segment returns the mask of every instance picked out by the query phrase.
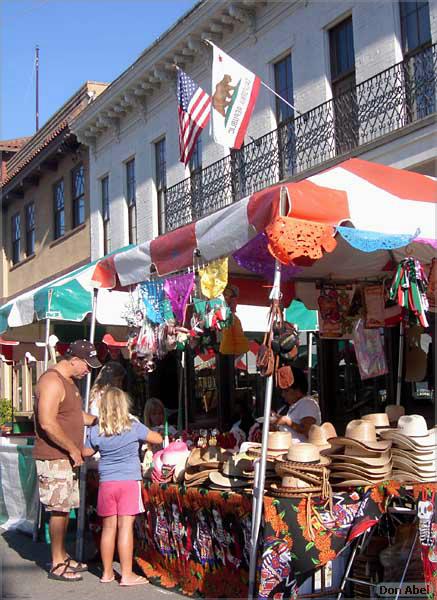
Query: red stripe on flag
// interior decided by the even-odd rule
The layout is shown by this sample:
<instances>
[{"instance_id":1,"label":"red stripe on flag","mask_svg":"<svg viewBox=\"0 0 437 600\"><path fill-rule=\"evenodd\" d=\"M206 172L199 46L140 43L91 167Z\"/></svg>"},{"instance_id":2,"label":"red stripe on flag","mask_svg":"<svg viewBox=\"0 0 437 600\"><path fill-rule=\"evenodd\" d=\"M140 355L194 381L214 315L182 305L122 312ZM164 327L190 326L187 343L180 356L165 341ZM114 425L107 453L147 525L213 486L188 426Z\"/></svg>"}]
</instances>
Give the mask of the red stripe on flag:
<instances>
[{"instance_id":1,"label":"red stripe on flag","mask_svg":"<svg viewBox=\"0 0 437 600\"><path fill-rule=\"evenodd\" d=\"M98 262L93 273L91 281L95 284L95 287L110 289L114 289L117 285L117 274L114 259L114 255L105 258Z\"/></svg>"},{"instance_id":2,"label":"red stripe on flag","mask_svg":"<svg viewBox=\"0 0 437 600\"><path fill-rule=\"evenodd\" d=\"M251 115L254 108L259 91L261 81L259 77L255 77L254 83L252 88L249 102L244 116L236 137L234 148L236 149L240 149L244 141L244 137L246 132Z\"/></svg>"},{"instance_id":3,"label":"red stripe on flag","mask_svg":"<svg viewBox=\"0 0 437 600\"><path fill-rule=\"evenodd\" d=\"M197 242L195 232L195 224L192 223L188 225L175 230L157 238L151 241L150 248L152 262L156 267L159 275L165 275L176 271L181 270L193 265L193 253L197 246Z\"/></svg>"}]
</instances>

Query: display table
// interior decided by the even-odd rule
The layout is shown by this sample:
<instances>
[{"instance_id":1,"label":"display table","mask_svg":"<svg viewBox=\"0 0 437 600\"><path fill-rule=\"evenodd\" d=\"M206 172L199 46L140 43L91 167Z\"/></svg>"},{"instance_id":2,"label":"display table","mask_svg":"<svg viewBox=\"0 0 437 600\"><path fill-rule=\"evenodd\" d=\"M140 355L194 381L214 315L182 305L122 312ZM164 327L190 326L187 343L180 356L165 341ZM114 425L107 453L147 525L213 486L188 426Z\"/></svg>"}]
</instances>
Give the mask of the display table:
<instances>
[{"instance_id":1,"label":"display table","mask_svg":"<svg viewBox=\"0 0 437 600\"><path fill-rule=\"evenodd\" d=\"M32 455L33 446L27 444L27 438L20 440L20 445L12 443L8 438L0 438L0 527L6 530L20 530L28 533L32 532L38 508L38 498L37 479L35 465Z\"/></svg>"}]
</instances>

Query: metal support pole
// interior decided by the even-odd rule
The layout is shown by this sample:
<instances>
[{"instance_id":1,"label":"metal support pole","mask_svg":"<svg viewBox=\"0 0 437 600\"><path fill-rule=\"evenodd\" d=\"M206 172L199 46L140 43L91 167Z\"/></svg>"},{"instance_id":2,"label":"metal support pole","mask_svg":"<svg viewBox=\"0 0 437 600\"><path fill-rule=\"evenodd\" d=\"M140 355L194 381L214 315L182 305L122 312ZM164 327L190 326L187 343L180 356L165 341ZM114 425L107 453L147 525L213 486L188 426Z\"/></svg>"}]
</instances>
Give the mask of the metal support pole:
<instances>
[{"instance_id":1,"label":"metal support pole","mask_svg":"<svg viewBox=\"0 0 437 600\"><path fill-rule=\"evenodd\" d=\"M48 368L49 354L49 348L50 326L50 318L47 318L45 324L45 338L44 359L44 370L45 372Z\"/></svg>"},{"instance_id":2,"label":"metal support pole","mask_svg":"<svg viewBox=\"0 0 437 600\"><path fill-rule=\"evenodd\" d=\"M404 351L405 326L403 321L401 321L399 332L399 341L398 364L397 380L396 395L396 405L401 405L402 378L403 373Z\"/></svg>"},{"instance_id":3,"label":"metal support pole","mask_svg":"<svg viewBox=\"0 0 437 600\"><path fill-rule=\"evenodd\" d=\"M179 373L178 404L178 418L177 423L178 431L182 431L184 426L184 414L185 410L184 399L184 392L185 388L184 384L185 370L185 353L182 349L179 364Z\"/></svg>"},{"instance_id":4,"label":"metal support pole","mask_svg":"<svg viewBox=\"0 0 437 600\"><path fill-rule=\"evenodd\" d=\"M76 538L76 559L83 562L84 554L84 538L85 516L86 482L87 465L85 461L80 469L79 490L80 488L80 504L78 514ZM97 297L98 291L96 288L93 293L93 297L91 321L89 341L94 344L95 336L97 305ZM88 413L89 405L89 400L91 385L91 371L87 376L86 383L86 387L84 403L84 411ZM86 438L86 428L84 428L84 442Z\"/></svg>"},{"instance_id":5,"label":"metal support pole","mask_svg":"<svg viewBox=\"0 0 437 600\"><path fill-rule=\"evenodd\" d=\"M308 332L307 335L308 360L308 375L307 373L308 381L308 395L312 395L312 371L313 363L312 356L313 336L313 332Z\"/></svg>"},{"instance_id":6,"label":"metal support pole","mask_svg":"<svg viewBox=\"0 0 437 600\"><path fill-rule=\"evenodd\" d=\"M253 515L249 571L249 585L248 596L249 600L254 598L259 535L259 531L261 526L263 511L263 503L267 457L267 453L271 408L274 380L274 373L267 380L266 384L264 410L264 417L262 433L262 437L261 456L259 466L258 484L254 490L254 500L255 509ZM275 259L275 273L273 287L270 296L271 301L279 301L281 294L280 290L281 280L281 263ZM288 199L286 188L281 188L279 215L285 214L285 206Z\"/></svg>"}]
</instances>

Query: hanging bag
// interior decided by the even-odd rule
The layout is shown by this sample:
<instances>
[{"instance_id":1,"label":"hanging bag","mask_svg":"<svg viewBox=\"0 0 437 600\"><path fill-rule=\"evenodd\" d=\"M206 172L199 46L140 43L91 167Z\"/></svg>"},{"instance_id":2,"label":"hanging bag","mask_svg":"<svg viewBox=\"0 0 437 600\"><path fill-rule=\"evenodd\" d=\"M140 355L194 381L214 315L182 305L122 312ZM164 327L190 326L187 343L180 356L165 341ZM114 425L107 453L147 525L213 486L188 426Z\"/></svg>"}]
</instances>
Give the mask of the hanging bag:
<instances>
[{"instance_id":1,"label":"hanging bag","mask_svg":"<svg viewBox=\"0 0 437 600\"><path fill-rule=\"evenodd\" d=\"M259 371L260 375L264 377L268 377L272 375L274 370L274 365L275 361L273 352L271 347L271 343L272 333L270 329L269 331L265 333L263 342L260 347L257 354L256 365Z\"/></svg>"},{"instance_id":2,"label":"hanging bag","mask_svg":"<svg viewBox=\"0 0 437 600\"><path fill-rule=\"evenodd\" d=\"M290 365L286 365L280 367L276 369L276 386L283 390L287 389L293 385L294 381L294 377L292 369Z\"/></svg>"}]
</instances>

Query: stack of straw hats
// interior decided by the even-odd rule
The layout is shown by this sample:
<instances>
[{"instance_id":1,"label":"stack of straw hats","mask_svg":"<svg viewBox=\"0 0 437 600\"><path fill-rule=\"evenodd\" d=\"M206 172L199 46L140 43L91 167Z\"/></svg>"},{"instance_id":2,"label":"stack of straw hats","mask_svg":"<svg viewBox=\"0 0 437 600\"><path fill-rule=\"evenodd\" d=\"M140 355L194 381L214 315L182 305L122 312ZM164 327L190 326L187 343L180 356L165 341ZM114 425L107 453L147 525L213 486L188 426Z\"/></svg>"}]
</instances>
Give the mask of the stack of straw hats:
<instances>
[{"instance_id":1,"label":"stack of straw hats","mask_svg":"<svg viewBox=\"0 0 437 600\"><path fill-rule=\"evenodd\" d=\"M428 430L425 419L419 415L406 415L399 418L397 428L381 432L381 438L392 443L393 468L393 478L403 482L437 482L437 428Z\"/></svg>"},{"instance_id":2,"label":"stack of straw hats","mask_svg":"<svg viewBox=\"0 0 437 600\"><path fill-rule=\"evenodd\" d=\"M337 487L342 487L364 485L373 485L380 481L390 479L392 471L391 446L391 440L377 440L375 424L368 419L352 420L347 426L344 436L332 438L329 441L334 450L330 455L331 483Z\"/></svg>"},{"instance_id":3,"label":"stack of straw hats","mask_svg":"<svg viewBox=\"0 0 437 600\"><path fill-rule=\"evenodd\" d=\"M254 459L250 457L245 453L240 452L231 456L223 462L219 471L212 471L209 475L209 485L210 489L229 491L229 490L240 491L253 488L254 480L254 467L253 463ZM267 470L266 477L271 476L271 471Z\"/></svg>"},{"instance_id":4,"label":"stack of straw hats","mask_svg":"<svg viewBox=\"0 0 437 600\"><path fill-rule=\"evenodd\" d=\"M198 448L193 449L190 454L187 461L185 471L184 480L186 487L205 486L209 484L209 475L213 472L218 472L221 465L232 455L218 447L212 446L204 449Z\"/></svg>"},{"instance_id":5,"label":"stack of straw hats","mask_svg":"<svg viewBox=\"0 0 437 600\"><path fill-rule=\"evenodd\" d=\"M282 456L287 452L293 441L291 432L286 432L279 431L275 432L269 432L268 439L267 460L273 461ZM246 452L252 457L257 458L261 456L261 443L252 443Z\"/></svg>"},{"instance_id":6,"label":"stack of straw hats","mask_svg":"<svg viewBox=\"0 0 437 600\"><path fill-rule=\"evenodd\" d=\"M321 456L319 449L316 445L309 443L302 442L297 444L292 444L286 454L276 460L275 467L276 472L281 479L281 484L272 483L271 488L271 494L282 497L298 497L302 495L313 493L318 494L325 498L330 497L329 476L329 471L325 465L330 461Z\"/></svg>"}]
</instances>

